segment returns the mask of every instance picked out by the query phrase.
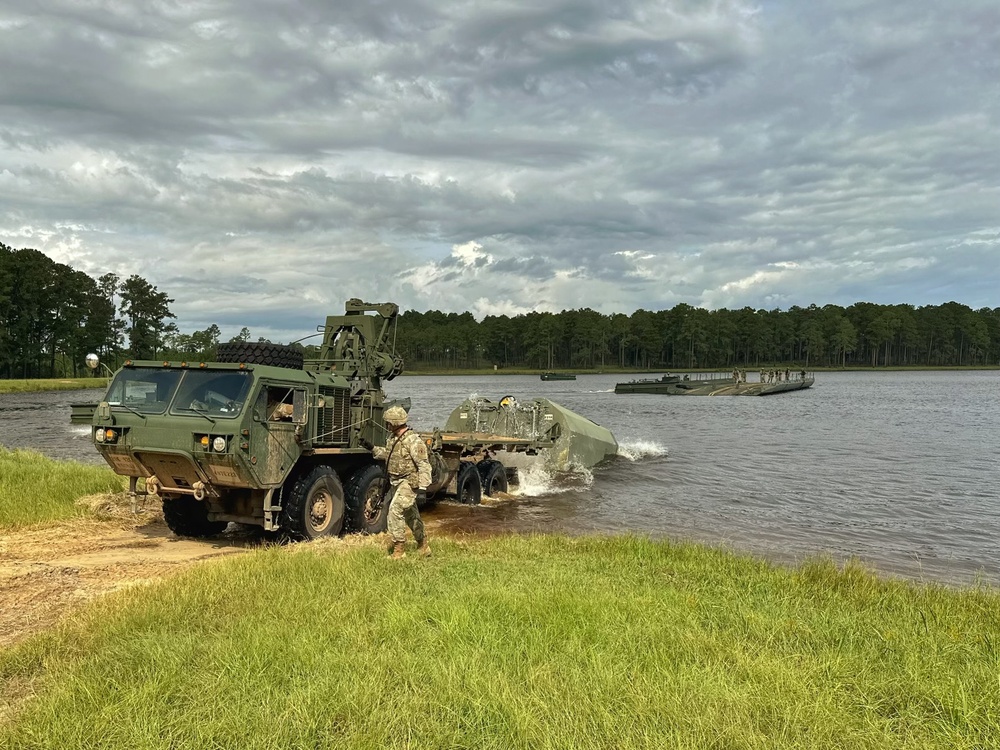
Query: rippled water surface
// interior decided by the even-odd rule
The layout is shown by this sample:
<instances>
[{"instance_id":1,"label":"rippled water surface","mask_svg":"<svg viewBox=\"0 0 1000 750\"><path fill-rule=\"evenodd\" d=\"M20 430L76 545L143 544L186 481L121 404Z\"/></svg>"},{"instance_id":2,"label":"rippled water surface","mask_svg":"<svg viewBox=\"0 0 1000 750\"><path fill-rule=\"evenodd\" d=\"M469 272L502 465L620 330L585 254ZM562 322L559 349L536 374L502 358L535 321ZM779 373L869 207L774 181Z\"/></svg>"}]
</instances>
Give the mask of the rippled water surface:
<instances>
[{"instance_id":1,"label":"rippled water surface","mask_svg":"<svg viewBox=\"0 0 1000 750\"><path fill-rule=\"evenodd\" d=\"M422 430L443 424L453 408L472 393L496 400L509 394L523 400L546 396L611 429L621 445L619 457L585 475L551 477L528 468L518 499L487 508L440 504L429 511L455 532L492 533L509 531L630 532L713 543L787 562L823 553L840 560L853 556L884 572L921 579L968 583L978 579L1000 585L1000 372L820 373L814 388L767 397L679 397L613 394L614 383L622 376L594 375L547 383L530 376L448 377L402 377L387 384L388 396L412 398L411 424ZM69 425L69 403L99 400L100 391L0 395L0 445L30 447L56 457L100 463L87 429Z\"/></svg>"}]
</instances>

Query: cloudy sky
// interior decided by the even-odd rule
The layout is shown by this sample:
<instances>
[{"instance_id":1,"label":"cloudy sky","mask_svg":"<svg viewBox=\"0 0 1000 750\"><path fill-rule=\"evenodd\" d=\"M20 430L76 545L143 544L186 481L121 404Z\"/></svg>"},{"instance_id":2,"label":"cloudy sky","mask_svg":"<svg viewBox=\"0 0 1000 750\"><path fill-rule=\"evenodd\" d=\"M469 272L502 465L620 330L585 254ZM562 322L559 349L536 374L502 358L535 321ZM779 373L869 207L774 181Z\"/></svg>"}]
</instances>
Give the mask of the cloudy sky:
<instances>
[{"instance_id":1,"label":"cloudy sky","mask_svg":"<svg viewBox=\"0 0 1000 750\"><path fill-rule=\"evenodd\" d=\"M398 301L403 308L493 314L589 307L605 313L668 308L682 301L709 309L874 302L1000 307L1000 3L990 0L514 0L0 0L0 242L35 249L91 275L138 273L170 295L182 331L219 323L227 335L247 324L254 334L286 340L306 334L350 297Z\"/></svg>"}]
</instances>

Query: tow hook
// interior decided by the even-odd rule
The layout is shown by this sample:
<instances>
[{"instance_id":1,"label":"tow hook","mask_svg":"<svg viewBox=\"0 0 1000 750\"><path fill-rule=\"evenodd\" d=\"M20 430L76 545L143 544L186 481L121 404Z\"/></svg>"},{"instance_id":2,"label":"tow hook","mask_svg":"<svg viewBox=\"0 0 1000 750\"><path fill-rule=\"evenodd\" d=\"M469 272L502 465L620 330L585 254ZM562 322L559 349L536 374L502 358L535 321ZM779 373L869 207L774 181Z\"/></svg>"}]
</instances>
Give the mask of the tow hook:
<instances>
[{"instance_id":1,"label":"tow hook","mask_svg":"<svg viewBox=\"0 0 1000 750\"><path fill-rule=\"evenodd\" d=\"M200 481L196 481L192 486L194 498L199 501L203 501L206 496L206 491L205 484Z\"/></svg>"},{"instance_id":2,"label":"tow hook","mask_svg":"<svg viewBox=\"0 0 1000 750\"><path fill-rule=\"evenodd\" d=\"M146 477L145 488L146 486L146 494L155 496L159 494L160 486L158 479L154 476Z\"/></svg>"}]
</instances>

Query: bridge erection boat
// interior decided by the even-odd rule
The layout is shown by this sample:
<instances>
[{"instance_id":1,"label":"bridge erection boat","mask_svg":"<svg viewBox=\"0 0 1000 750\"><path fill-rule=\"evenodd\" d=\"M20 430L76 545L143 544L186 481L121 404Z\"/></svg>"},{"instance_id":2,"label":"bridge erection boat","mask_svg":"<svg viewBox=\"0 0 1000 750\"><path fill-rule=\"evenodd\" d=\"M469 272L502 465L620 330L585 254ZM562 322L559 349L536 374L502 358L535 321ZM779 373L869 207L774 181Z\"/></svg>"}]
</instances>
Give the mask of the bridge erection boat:
<instances>
[{"instance_id":1,"label":"bridge erection boat","mask_svg":"<svg viewBox=\"0 0 1000 750\"><path fill-rule=\"evenodd\" d=\"M540 375L540 379L543 381L576 381L576 374L566 373L546 372Z\"/></svg>"},{"instance_id":2,"label":"bridge erection boat","mask_svg":"<svg viewBox=\"0 0 1000 750\"><path fill-rule=\"evenodd\" d=\"M483 435L501 435L534 443L528 453L544 453L547 466L559 471L566 471L576 467L589 468L617 454L618 444L610 430L548 399L538 398L520 404L513 396L506 396L496 403L482 397L471 397L453 411L445 426L444 430L471 434L477 438Z\"/></svg>"},{"instance_id":3,"label":"bridge erection boat","mask_svg":"<svg viewBox=\"0 0 1000 750\"><path fill-rule=\"evenodd\" d=\"M637 380L616 384L614 393L623 394L696 395L709 396L763 396L809 388L814 383L815 377L800 371L795 377L774 382L738 382L732 377L692 377L667 374L658 379Z\"/></svg>"}]
</instances>

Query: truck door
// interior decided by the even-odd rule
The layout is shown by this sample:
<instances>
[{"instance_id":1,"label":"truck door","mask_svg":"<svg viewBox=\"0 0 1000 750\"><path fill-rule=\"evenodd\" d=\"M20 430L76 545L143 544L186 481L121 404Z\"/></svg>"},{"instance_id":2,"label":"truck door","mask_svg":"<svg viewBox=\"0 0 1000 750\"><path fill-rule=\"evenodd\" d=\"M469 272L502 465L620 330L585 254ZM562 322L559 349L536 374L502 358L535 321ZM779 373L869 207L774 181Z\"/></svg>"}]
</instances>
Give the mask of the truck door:
<instances>
[{"instance_id":1,"label":"truck door","mask_svg":"<svg viewBox=\"0 0 1000 750\"><path fill-rule=\"evenodd\" d=\"M253 421L254 425L250 440L251 469L261 486L275 486L281 484L299 459L301 450L296 434L304 417L304 410L295 408L295 403L305 403L305 389L272 385L263 383L254 402Z\"/></svg>"}]
</instances>

